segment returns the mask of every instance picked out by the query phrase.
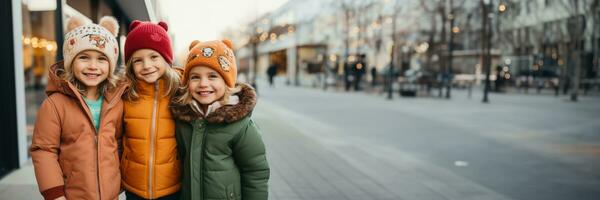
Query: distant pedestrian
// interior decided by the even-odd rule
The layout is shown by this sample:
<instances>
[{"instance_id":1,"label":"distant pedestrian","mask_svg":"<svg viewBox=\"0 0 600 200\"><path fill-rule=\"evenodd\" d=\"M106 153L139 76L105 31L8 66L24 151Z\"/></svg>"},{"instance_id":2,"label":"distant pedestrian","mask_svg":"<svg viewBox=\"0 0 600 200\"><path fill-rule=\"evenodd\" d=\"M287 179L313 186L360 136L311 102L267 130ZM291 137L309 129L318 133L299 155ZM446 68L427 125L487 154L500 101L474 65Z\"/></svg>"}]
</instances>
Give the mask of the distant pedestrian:
<instances>
[{"instance_id":1,"label":"distant pedestrian","mask_svg":"<svg viewBox=\"0 0 600 200\"><path fill-rule=\"evenodd\" d=\"M355 69L354 68L348 61L344 62L344 81L345 91L349 91L352 86L353 81L354 83L355 76L354 78L354 73Z\"/></svg>"},{"instance_id":2,"label":"distant pedestrian","mask_svg":"<svg viewBox=\"0 0 600 200\"><path fill-rule=\"evenodd\" d=\"M195 41L190 45L189 58L185 66L182 82L184 86L180 96L175 97L171 109L173 114L176 118L176 134L180 158L183 162L183 177L181 195L181 199L187 200L218 199L237 199L264 200L268 199L268 181L270 172L266 157L264 144L258 127L251 117L257 98L255 91L251 86L243 83L236 83L237 71L236 60L232 50L233 44L228 40L203 42ZM205 49L212 49L213 53L204 55Z\"/></svg>"},{"instance_id":3,"label":"distant pedestrian","mask_svg":"<svg viewBox=\"0 0 600 200\"><path fill-rule=\"evenodd\" d=\"M119 46L115 37L118 32L118 23L113 17L103 17L98 25L94 24L87 24L80 18L72 18L68 20L63 48L64 62L57 63L50 67L49 76L49 81L46 91L48 97L42 104L38 111L30 151L38 186L44 199L118 199L121 188L118 150L122 124L123 106L121 95L126 87L116 85L117 78L114 74L117 58L119 54Z\"/></svg>"},{"instance_id":4,"label":"distant pedestrian","mask_svg":"<svg viewBox=\"0 0 600 200\"><path fill-rule=\"evenodd\" d=\"M372 83L371 84L373 88L377 86L377 70L375 66L372 66L370 71L372 79Z\"/></svg>"},{"instance_id":5,"label":"distant pedestrian","mask_svg":"<svg viewBox=\"0 0 600 200\"><path fill-rule=\"evenodd\" d=\"M365 55L361 55L359 58L358 62L354 64L354 74L356 79L354 81L354 89L355 91L359 91L363 89L361 88L362 78L365 73L366 75L366 65L367 67L366 59Z\"/></svg>"},{"instance_id":6,"label":"distant pedestrian","mask_svg":"<svg viewBox=\"0 0 600 200\"><path fill-rule=\"evenodd\" d=\"M558 77L555 77L551 79L551 84L555 94L555 96L559 96L559 81Z\"/></svg>"},{"instance_id":7,"label":"distant pedestrian","mask_svg":"<svg viewBox=\"0 0 600 200\"><path fill-rule=\"evenodd\" d=\"M274 78L277 73L277 66L273 64L269 66L267 70L268 79L270 87L273 87L274 85Z\"/></svg>"}]
</instances>

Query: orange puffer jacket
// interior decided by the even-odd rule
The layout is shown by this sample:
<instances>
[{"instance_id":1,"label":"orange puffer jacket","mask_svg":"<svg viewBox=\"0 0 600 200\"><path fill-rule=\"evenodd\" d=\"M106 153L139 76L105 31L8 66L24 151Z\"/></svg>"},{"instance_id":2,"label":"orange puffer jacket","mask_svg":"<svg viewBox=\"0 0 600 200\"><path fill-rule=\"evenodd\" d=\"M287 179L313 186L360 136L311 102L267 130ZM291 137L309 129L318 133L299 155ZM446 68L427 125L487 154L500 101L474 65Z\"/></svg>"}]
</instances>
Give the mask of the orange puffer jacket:
<instances>
[{"instance_id":1,"label":"orange puffer jacket","mask_svg":"<svg viewBox=\"0 0 600 200\"><path fill-rule=\"evenodd\" d=\"M172 194L180 190L180 177L181 165L177 155L174 120L169 110L169 105L170 97L165 96L166 90L165 82L162 79L151 85L140 80L137 84L137 90L140 98L136 101L132 101L124 100L124 133L123 144L124 148L121 162L122 184L126 190L147 199L152 199L161 197Z\"/></svg>"},{"instance_id":2,"label":"orange puffer jacket","mask_svg":"<svg viewBox=\"0 0 600 200\"><path fill-rule=\"evenodd\" d=\"M120 192L120 184L116 182L120 179L118 147L120 143L123 112L123 102L120 97L123 92L125 84L104 92L104 99L102 103L99 130L96 130L92 122L92 114L76 86L59 78L64 71L63 62L59 62L50 68L48 85L46 91L48 97L42 104L38 112L30 150L37 182L40 190L45 199L54 199L61 196L72 199L117 200Z\"/></svg>"}]
</instances>

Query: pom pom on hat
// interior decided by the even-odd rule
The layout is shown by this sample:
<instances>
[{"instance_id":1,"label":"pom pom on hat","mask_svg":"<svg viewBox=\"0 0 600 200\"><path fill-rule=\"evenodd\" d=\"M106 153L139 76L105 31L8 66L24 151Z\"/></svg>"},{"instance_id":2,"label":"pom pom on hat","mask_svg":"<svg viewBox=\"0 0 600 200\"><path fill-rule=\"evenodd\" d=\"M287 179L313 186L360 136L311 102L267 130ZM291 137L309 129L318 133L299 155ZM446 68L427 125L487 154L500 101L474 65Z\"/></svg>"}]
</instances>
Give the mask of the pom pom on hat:
<instances>
[{"instance_id":1,"label":"pom pom on hat","mask_svg":"<svg viewBox=\"0 0 600 200\"><path fill-rule=\"evenodd\" d=\"M189 46L188 50L191 50L199 43L201 42L199 40L195 40L191 42Z\"/></svg>"},{"instance_id":2,"label":"pom pom on hat","mask_svg":"<svg viewBox=\"0 0 600 200\"><path fill-rule=\"evenodd\" d=\"M129 26L129 29L130 31L134 29L139 25L142 23L142 22L138 20L134 20Z\"/></svg>"},{"instance_id":3,"label":"pom pom on hat","mask_svg":"<svg viewBox=\"0 0 600 200\"><path fill-rule=\"evenodd\" d=\"M164 28L165 31L168 31L168 27L167 23L166 23L162 21L161 21L157 24L160 26L163 28Z\"/></svg>"},{"instance_id":4,"label":"pom pom on hat","mask_svg":"<svg viewBox=\"0 0 600 200\"><path fill-rule=\"evenodd\" d=\"M105 28L115 36L117 36L119 31L119 25L117 21L114 17L110 16L105 16L101 18L99 22L99 25Z\"/></svg>"},{"instance_id":5,"label":"pom pom on hat","mask_svg":"<svg viewBox=\"0 0 600 200\"><path fill-rule=\"evenodd\" d=\"M231 49L233 49L233 45L231 40L227 39L223 39L222 42Z\"/></svg>"},{"instance_id":6,"label":"pom pom on hat","mask_svg":"<svg viewBox=\"0 0 600 200\"><path fill-rule=\"evenodd\" d=\"M85 25L86 23L83 18L82 18L78 16L73 16L68 19L67 22L66 32L69 32L78 27Z\"/></svg>"}]
</instances>

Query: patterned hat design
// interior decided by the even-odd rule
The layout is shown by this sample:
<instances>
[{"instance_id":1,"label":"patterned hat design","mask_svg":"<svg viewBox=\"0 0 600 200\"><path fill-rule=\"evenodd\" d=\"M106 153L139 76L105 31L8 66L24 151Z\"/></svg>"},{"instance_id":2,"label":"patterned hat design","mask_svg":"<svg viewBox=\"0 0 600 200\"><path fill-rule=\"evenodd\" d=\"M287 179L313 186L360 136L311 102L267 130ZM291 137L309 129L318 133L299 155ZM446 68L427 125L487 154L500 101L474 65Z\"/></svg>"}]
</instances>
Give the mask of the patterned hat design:
<instances>
[{"instance_id":1,"label":"patterned hat design","mask_svg":"<svg viewBox=\"0 0 600 200\"><path fill-rule=\"evenodd\" d=\"M230 40L224 39L226 40L202 42L196 40L191 43L189 49L188 58L185 66L183 84L186 84L191 69L196 66L206 66L218 72L223 78L227 86L231 88L235 86L237 75L237 67L236 60L232 48L233 46Z\"/></svg>"},{"instance_id":2,"label":"patterned hat design","mask_svg":"<svg viewBox=\"0 0 600 200\"><path fill-rule=\"evenodd\" d=\"M82 18L74 17L69 19L66 26L68 27L63 46L64 66L66 70L70 70L72 62L76 55L83 51L90 50L94 50L102 53L109 59L110 73L114 72L119 51L119 47L115 36L117 35L119 26L117 21L112 17L106 16L101 19L99 24L85 24Z\"/></svg>"}]
</instances>

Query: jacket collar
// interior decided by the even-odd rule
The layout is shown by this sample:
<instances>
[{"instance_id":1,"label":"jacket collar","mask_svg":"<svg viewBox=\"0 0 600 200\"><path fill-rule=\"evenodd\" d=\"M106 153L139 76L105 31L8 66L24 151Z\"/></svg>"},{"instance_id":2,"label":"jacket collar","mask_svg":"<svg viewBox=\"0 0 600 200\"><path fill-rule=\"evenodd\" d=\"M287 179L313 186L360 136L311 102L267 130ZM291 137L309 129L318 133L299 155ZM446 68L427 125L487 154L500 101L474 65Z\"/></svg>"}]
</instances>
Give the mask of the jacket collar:
<instances>
[{"instance_id":1,"label":"jacket collar","mask_svg":"<svg viewBox=\"0 0 600 200\"><path fill-rule=\"evenodd\" d=\"M239 103L239 98L237 95L234 95L230 96L228 101L225 102L221 101L216 101L210 105L208 107L206 113L202 111L202 110L195 100L193 100L191 105L192 109L199 113L203 116L207 116L216 111L217 109L222 107L226 105L235 105Z\"/></svg>"},{"instance_id":2,"label":"jacket collar","mask_svg":"<svg viewBox=\"0 0 600 200\"><path fill-rule=\"evenodd\" d=\"M151 96L154 95L155 92L159 92L159 94L166 90L166 86L165 82L163 78L159 78L155 83L148 83L144 81L138 80L136 83L137 88L139 92L139 95L147 96ZM156 90L156 87L158 87L158 90Z\"/></svg>"},{"instance_id":3,"label":"jacket collar","mask_svg":"<svg viewBox=\"0 0 600 200\"><path fill-rule=\"evenodd\" d=\"M214 111L209 111L206 116L201 112L195 111L193 105L189 104L174 104L171 108L172 114L178 119L186 122L190 122L196 119L204 119L210 123L230 123L238 121L251 114L256 104L257 100L256 92L249 84L239 83L235 87L240 91L234 94L238 100L236 104L234 99L229 102L223 103L219 102ZM215 107L215 101L211 106ZM232 99L236 98L232 96Z\"/></svg>"}]
</instances>

